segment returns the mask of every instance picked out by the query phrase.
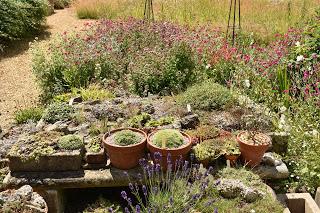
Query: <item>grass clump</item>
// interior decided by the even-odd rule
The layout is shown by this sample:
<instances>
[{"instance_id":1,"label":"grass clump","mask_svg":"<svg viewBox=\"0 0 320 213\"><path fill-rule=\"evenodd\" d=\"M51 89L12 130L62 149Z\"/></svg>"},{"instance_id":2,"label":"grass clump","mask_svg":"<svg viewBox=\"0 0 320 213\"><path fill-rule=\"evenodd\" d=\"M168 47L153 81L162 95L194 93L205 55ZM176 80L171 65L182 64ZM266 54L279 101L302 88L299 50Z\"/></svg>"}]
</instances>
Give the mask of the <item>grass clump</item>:
<instances>
[{"instance_id":1,"label":"grass clump","mask_svg":"<svg viewBox=\"0 0 320 213\"><path fill-rule=\"evenodd\" d=\"M16 112L14 118L17 124L21 124L26 123L29 121L31 121L36 122L40 120L42 116L44 110L41 108L36 107L32 107L32 108L23 109Z\"/></svg>"},{"instance_id":2,"label":"grass clump","mask_svg":"<svg viewBox=\"0 0 320 213\"><path fill-rule=\"evenodd\" d=\"M44 112L43 116L42 117L44 120L50 123L53 123L60 120L68 120L72 118L72 113L74 113L74 108L71 106L67 104L63 103L53 103L48 106Z\"/></svg>"},{"instance_id":3,"label":"grass clump","mask_svg":"<svg viewBox=\"0 0 320 213\"><path fill-rule=\"evenodd\" d=\"M182 134L177 130L171 129L163 129L165 130L160 130L155 133L152 140L152 143L157 146L161 148L177 148L184 144L184 138Z\"/></svg>"},{"instance_id":4,"label":"grass clump","mask_svg":"<svg viewBox=\"0 0 320 213\"><path fill-rule=\"evenodd\" d=\"M63 150L75 150L82 149L84 147L84 143L81 137L77 135L65 135L60 138L58 142L58 147Z\"/></svg>"},{"instance_id":5,"label":"grass clump","mask_svg":"<svg viewBox=\"0 0 320 213\"><path fill-rule=\"evenodd\" d=\"M136 144L140 142L141 142L142 138L139 134L133 131L129 130L121 130L123 131L116 132L114 136L114 143L117 145L122 146L126 146Z\"/></svg>"},{"instance_id":6,"label":"grass clump","mask_svg":"<svg viewBox=\"0 0 320 213\"><path fill-rule=\"evenodd\" d=\"M178 104L185 106L189 103L194 109L199 110L211 111L214 110L221 110L231 106L236 103L236 99L232 94L230 90L223 86L213 82L211 79L202 83L193 86L188 89L183 93L177 97Z\"/></svg>"}]
</instances>

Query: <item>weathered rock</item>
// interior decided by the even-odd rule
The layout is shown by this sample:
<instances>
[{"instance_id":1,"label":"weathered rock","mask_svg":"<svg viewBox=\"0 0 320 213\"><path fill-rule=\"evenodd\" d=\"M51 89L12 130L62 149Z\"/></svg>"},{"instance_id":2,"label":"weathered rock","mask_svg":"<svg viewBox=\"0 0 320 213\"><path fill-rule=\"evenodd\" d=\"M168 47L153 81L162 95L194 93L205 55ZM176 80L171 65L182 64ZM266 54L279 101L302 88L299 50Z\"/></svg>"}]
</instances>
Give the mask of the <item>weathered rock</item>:
<instances>
[{"instance_id":1,"label":"weathered rock","mask_svg":"<svg viewBox=\"0 0 320 213\"><path fill-rule=\"evenodd\" d=\"M268 152L263 155L262 161L261 163L268 166L278 166L282 164L283 163L281 159L275 154L271 152Z\"/></svg>"},{"instance_id":2,"label":"weathered rock","mask_svg":"<svg viewBox=\"0 0 320 213\"><path fill-rule=\"evenodd\" d=\"M146 113L151 114L155 113L155 109L153 105L152 104L149 104L142 106L141 111L142 112Z\"/></svg>"},{"instance_id":3,"label":"weathered rock","mask_svg":"<svg viewBox=\"0 0 320 213\"><path fill-rule=\"evenodd\" d=\"M53 124L50 124L50 125L46 127L45 131L49 132L50 131L56 131L63 132L67 134L68 132L68 126L70 123L70 121L58 121Z\"/></svg>"},{"instance_id":4,"label":"weathered rock","mask_svg":"<svg viewBox=\"0 0 320 213\"><path fill-rule=\"evenodd\" d=\"M27 185L23 186L17 190L16 191L15 193L22 198L26 199L27 200L31 200L33 191L32 187L30 185Z\"/></svg>"},{"instance_id":5,"label":"weathered rock","mask_svg":"<svg viewBox=\"0 0 320 213\"><path fill-rule=\"evenodd\" d=\"M246 202L253 202L257 200L262 198L265 194L265 193L256 189L246 186L241 180L231 179L220 179L220 183L218 184L217 188L220 194L225 198L231 199L233 198L240 197L244 198Z\"/></svg>"},{"instance_id":6,"label":"weathered rock","mask_svg":"<svg viewBox=\"0 0 320 213\"><path fill-rule=\"evenodd\" d=\"M195 129L200 123L199 116L196 114L190 114L192 115L188 115L182 118L181 119L180 121L182 129Z\"/></svg>"},{"instance_id":7,"label":"weathered rock","mask_svg":"<svg viewBox=\"0 0 320 213\"><path fill-rule=\"evenodd\" d=\"M76 103L81 103L83 100L81 96L76 96L78 97L74 97L69 100L69 105L74 105Z\"/></svg>"},{"instance_id":8,"label":"weathered rock","mask_svg":"<svg viewBox=\"0 0 320 213\"><path fill-rule=\"evenodd\" d=\"M260 165L257 167L252 170L257 174L263 179L284 179L289 177L289 171L285 163L281 163L280 165L276 166Z\"/></svg>"},{"instance_id":9,"label":"weathered rock","mask_svg":"<svg viewBox=\"0 0 320 213\"><path fill-rule=\"evenodd\" d=\"M104 103L105 104L99 104L95 105L92 107L92 111L94 115L97 119L108 119L108 121L115 121L120 117L124 117L124 113L122 109L118 106L116 105L112 105Z\"/></svg>"},{"instance_id":10,"label":"weathered rock","mask_svg":"<svg viewBox=\"0 0 320 213\"><path fill-rule=\"evenodd\" d=\"M44 120L45 119L40 119L37 124L36 126L36 130L39 131L43 130L46 124Z\"/></svg>"},{"instance_id":11,"label":"weathered rock","mask_svg":"<svg viewBox=\"0 0 320 213\"><path fill-rule=\"evenodd\" d=\"M68 132L72 134L76 133L80 135L88 135L88 131L90 130L88 130L90 126L90 123L85 123L81 124L77 126L70 126L69 124L68 128Z\"/></svg>"},{"instance_id":12,"label":"weathered rock","mask_svg":"<svg viewBox=\"0 0 320 213\"><path fill-rule=\"evenodd\" d=\"M38 193L34 192L33 191L32 187L29 185L25 185L23 186L17 190L9 190L1 192L0 193L0 206L5 209L9 212L24 212L41 213L45 213L48 211L46 202L45 201ZM21 204L19 205L17 207L17 204Z\"/></svg>"},{"instance_id":13,"label":"weathered rock","mask_svg":"<svg viewBox=\"0 0 320 213\"><path fill-rule=\"evenodd\" d=\"M119 98L114 98L112 101L113 104L119 104L123 103L123 99L118 97Z\"/></svg>"}]
</instances>

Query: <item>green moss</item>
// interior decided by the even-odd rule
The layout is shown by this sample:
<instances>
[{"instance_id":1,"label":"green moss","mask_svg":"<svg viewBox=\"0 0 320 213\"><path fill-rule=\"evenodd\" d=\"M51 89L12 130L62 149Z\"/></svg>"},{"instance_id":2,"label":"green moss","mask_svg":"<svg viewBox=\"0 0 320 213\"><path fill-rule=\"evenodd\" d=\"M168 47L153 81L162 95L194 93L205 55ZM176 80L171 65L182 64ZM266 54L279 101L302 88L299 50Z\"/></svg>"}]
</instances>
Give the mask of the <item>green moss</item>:
<instances>
[{"instance_id":1,"label":"green moss","mask_svg":"<svg viewBox=\"0 0 320 213\"><path fill-rule=\"evenodd\" d=\"M101 143L101 138L100 136L97 136L90 138L88 145L89 146L87 146L90 152L98 153L101 149L102 148Z\"/></svg>"},{"instance_id":2,"label":"green moss","mask_svg":"<svg viewBox=\"0 0 320 213\"><path fill-rule=\"evenodd\" d=\"M161 118L157 120L153 119L149 120L145 125L145 127L155 127L167 125L172 124L174 121L174 117L168 116L164 116L166 117L161 117Z\"/></svg>"},{"instance_id":3,"label":"green moss","mask_svg":"<svg viewBox=\"0 0 320 213\"><path fill-rule=\"evenodd\" d=\"M36 107L32 107L32 108L23 109L16 112L14 117L17 124L28 123L26 122L31 121L36 122L40 120L42 116L44 110L41 108Z\"/></svg>"},{"instance_id":4,"label":"green moss","mask_svg":"<svg viewBox=\"0 0 320 213\"><path fill-rule=\"evenodd\" d=\"M177 148L184 144L184 138L182 134L177 130L171 129L163 129L165 130L160 130L155 133L152 140L152 143L157 146L163 148Z\"/></svg>"},{"instance_id":5,"label":"green moss","mask_svg":"<svg viewBox=\"0 0 320 213\"><path fill-rule=\"evenodd\" d=\"M83 140L80 136L76 135L65 135L60 138L58 142L58 147L63 150L76 150L84 148L84 144Z\"/></svg>"},{"instance_id":6,"label":"green moss","mask_svg":"<svg viewBox=\"0 0 320 213\"><path fill-rule=\"evenodd\" d=\"M143 139L140 134L130 130L121 130L123 131L116 132L114 135L114 141L116 145L122 146L126 146L138 143Z\"/></svg>"},{"instance_id":7,"label":"green moss","mask_svg":"<svg viewBox=\"0 0 320 213\"><path fill-rule=\"evenodd\" d=\"M42 118L46 121L50 123L53 123L60 120L68 120L72 118L72 113L74 113L74 108L71 106L64 103L53 103L48 106L44 112L43 116Z\"/></svg>"},{"instance_id":8,"label":"green moss","mask_svg":"<svg viewBox=\"0 0 320 213\"><path fill-rule=\"evenodd\" d=\"M151 115L147 113L144 113L137 115L131 118L127 121L127 125L130 127L136 128L140 128L144 127L144 126L147 122L151 120Z\"/></svg>"},{"instance_id":9,"label":"green moss","mask_svg":"<svg viewBox=\"0 0 320 213\"><path fill-rule=\"evenodd\" d=\"M177 97L177 103L182 106L187 106L185 105L190 104L193 109L210 111L215 110L219 110L224 109L231 106L236 103L236 99L232 94L229 89L219 84L215 83L211 80L209 80L202 83L193 86L188 89L183 93Z\"/></svg>"},{"instance_id":10,"label":"green moss","mask_svg":"<svg viewBox=\"0 0 320 213\"><path fill-rule=\"evenodd\" d=\"M194 152L195 158L199 161L208 160L210 161L215 159L220 156L220 150L215 147L210 141L205 141L203 142L198 144L192 148L193 154Z\"/></svg>"}]
</instances>

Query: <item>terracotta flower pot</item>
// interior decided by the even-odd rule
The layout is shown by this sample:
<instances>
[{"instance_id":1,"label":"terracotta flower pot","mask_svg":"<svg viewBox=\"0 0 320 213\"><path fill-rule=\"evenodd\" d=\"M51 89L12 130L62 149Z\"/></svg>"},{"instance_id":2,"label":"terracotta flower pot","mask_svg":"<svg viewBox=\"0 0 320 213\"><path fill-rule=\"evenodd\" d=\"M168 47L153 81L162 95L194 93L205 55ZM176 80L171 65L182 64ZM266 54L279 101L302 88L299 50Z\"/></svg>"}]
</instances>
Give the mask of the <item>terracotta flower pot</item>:
<instances>
[{"instance_id":1,"label":"terracotta flower pot","mask_svg":"<svg viewBox=\"0 0 320 213\"><path fill-rule=\"evenodd\" d=\"M237 160L238 160L238 159L240 155L233 155L225 154L225 158L230 161L231 166L232 165L235 165Z\"/></svg>"},{"instance_id":2,"label":"terracotta flower pot","mask_svg":"<svg viewBox=\"0 0 320 213\"><path fill-rule=\"evenodd\" d=\"M208 168L210 161L211 160L207 159L205 160L201 160L200 163L206 168Z\"/></svg>"},{"instance_id":3,"label":"terracotta flower pot","mask_svg":"<svg viewBox=\"0 0 320 213\"><path fill-rule=\"evenodd\" d=\"M265 152L266 152L268 148L271 143L271 138L268 136L264 134L260 133L257 133L262 137L264 137L265 141L263 144L259 144L255 145L253 144L249 144L242 140L241 137L243 134L247 134L246 130L242 132L240 132L237 136L237 141L238 141L241 153L241 157L244 162L245 163L250 166L253 167L259 165Z\"/></svg>"},{"instance_id":4,"label":"terracotta flower pot","mask_svg":"<svg viewBox=\"0 0 320 213\"><path fill-rule=\"evenodd\" d=\"M166 148L161 148L156 146L152 143L152 139L154 135L157 131L153 131L148 137L148 139L147 146L149 151L151 152L152 156L153 157L154 157L154 153L159 152L162 156L160 164L161 164L163 170L166 170L167 166L167 159L169 152L171 156L171 161L174 167L176 160L178 160L182 155L182 159L185 160L186 160L187 156L190 151L192 147L192 144L190 136L187 134L182 132L180 133L184 136L185 144L178 148L170 148L172 149Z\"/></svg>"},{"instance_id":5,"label":"terracotta flower pot","mask_svg":"<svg viewBox=\"0 0 320 213\"><path fill-rule=\"evenodd\" d=\"M139 159L143 158L146 145L147 136L146 133L138 129L132 128L121 128L113 130L111 132L104 135L103 140L103 145L110 159L112 165L117 168L122 169L130 169L136 167L139 163ZM111 139L112 134L123 130L130 130L139 133L144 138L139 143L131 145L125 146L121 146L114 144L114 143Z\"/></svg>"}]
</instances>

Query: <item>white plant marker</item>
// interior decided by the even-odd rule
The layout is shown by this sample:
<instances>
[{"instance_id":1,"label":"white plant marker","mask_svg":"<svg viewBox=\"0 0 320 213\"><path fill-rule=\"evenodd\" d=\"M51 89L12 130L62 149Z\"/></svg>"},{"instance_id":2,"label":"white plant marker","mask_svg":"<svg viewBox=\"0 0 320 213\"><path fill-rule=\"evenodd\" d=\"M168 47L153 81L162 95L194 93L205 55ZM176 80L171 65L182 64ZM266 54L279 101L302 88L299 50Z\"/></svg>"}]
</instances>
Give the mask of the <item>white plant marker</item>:
<instances>
[{"instance_id":1,"label":"white plant marker","mask_svg":"<svg viewBox=\"0 0 320 213\"><path fill-rule=\"evenodd\" d=\"M226 160L227 166L228 168L232 167L230 165L230 160Z\"/></svg>"},{"instance_id":2,"label":"white plant marker","mask_svg":"<svg viewBox=\"0 0 320 213\"><path fill-rule=\"evenodd\" d=\"M191 113L192 109L191 111L191 105L189 104L187 104L187 109L188 113Z\"/></svg>"}]
</instances>

